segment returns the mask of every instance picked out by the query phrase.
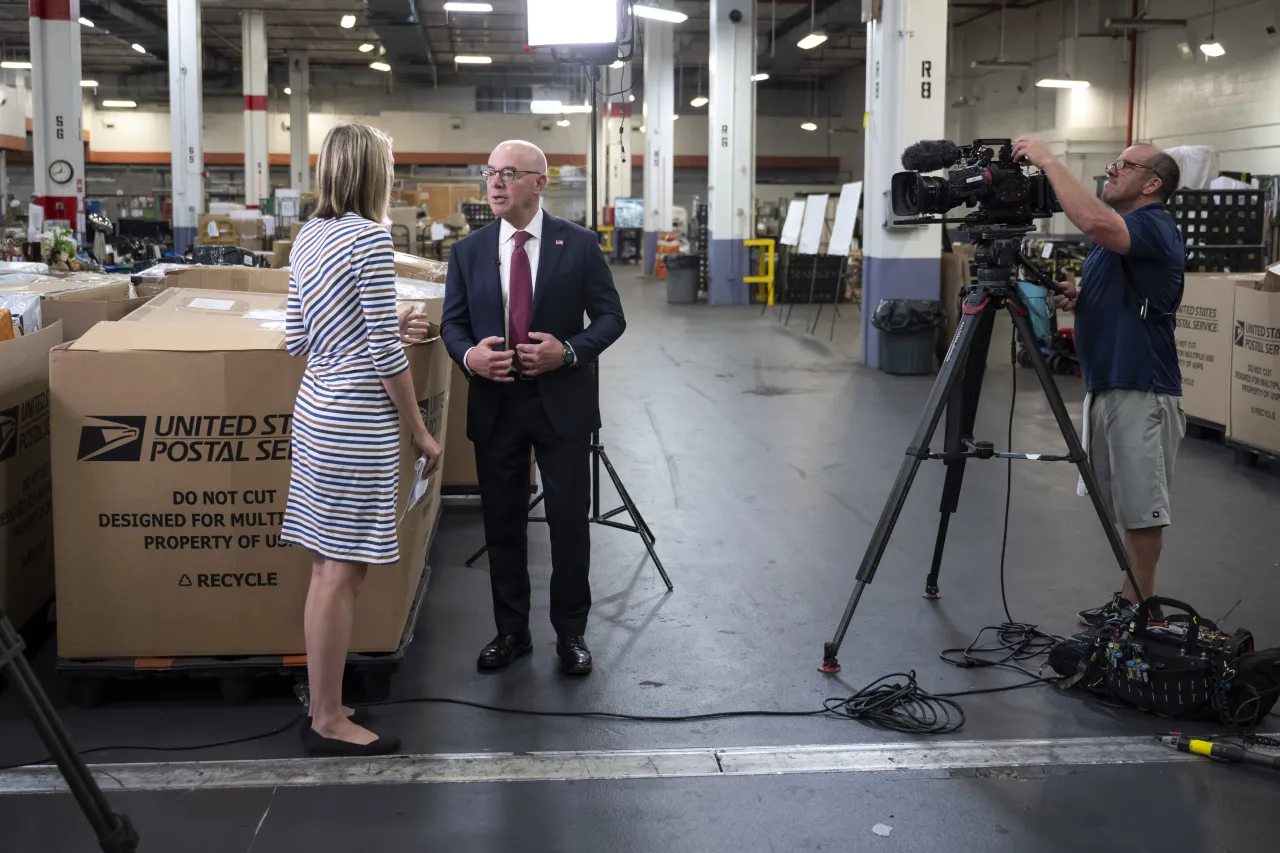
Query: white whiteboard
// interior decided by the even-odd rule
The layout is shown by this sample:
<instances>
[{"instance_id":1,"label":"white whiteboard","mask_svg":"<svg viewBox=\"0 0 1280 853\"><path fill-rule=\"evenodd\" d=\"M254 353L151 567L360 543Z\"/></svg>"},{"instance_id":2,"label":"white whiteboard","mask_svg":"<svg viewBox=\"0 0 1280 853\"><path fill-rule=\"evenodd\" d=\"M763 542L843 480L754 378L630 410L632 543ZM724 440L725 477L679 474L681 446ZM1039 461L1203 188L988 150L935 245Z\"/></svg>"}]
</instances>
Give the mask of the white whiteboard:
<instances>
[{"instance_id":1,"label":"white whiteboard","mask_svg":"<svg viewBox=\"0 0 1280 853\"><path fill-rule=\"evenodd\" d=\"M847 255L851 248L862 188L862 181L844 184L838 201L832 233L827 252L830 255Z\"/></svg>"},{"instance_id":2,"label":"white whiteboard","mask_svg":"<svg viewBox=\"0 0 1280 853\"><path fill-rule=\"evenodd\" d=\"M782 245L794 246L799 242L804 212L805 201L799 199L792 199L789 204L787 213L783 226L780 239Z\"/></svg>"},{"instance_id":3,"label":"white whiteboard","mask_svg":"<svg viewBox=\"0 0 1280 853\"><path fill-rule=\"evenodd\" d=\"M826 219L826 212L830 194L816 194L807 197L804 220L800 239L799 250L800 254L818 254L821 242Z\"/></svg>"}]
</instances>

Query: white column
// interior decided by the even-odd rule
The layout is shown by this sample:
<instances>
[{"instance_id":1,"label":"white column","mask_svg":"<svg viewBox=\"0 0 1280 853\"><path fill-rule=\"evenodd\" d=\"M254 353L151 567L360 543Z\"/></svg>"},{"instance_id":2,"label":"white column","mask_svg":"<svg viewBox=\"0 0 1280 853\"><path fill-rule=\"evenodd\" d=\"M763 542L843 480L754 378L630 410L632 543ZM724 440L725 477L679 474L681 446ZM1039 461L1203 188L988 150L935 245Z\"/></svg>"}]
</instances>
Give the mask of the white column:
<instances>
[{"instance_id":1,"label":"white column","mask_svg":"<svg viewBox=\"0 0 1280 853\"><path fill-rule=\"evenodd\" d=\"M654 273L659 232L670 232L673 227L672 217L674 146L674 116L676 112L674 96L673 30L670 24L646 19L644 26L644 91L641 123L644 129L643 193L645 203L644 262L645 273L650 275Z\"/></svg>"},{"instance_id":2,"label":"white column","mask_svg":"<svg viewBox=\"0 0 1280 853\"><path fill-rule=\"evenodd\" d=\"M169 52L170 118L172 153L173 223L176 252L183 253L196 239L199 214L204 212L203 154L202 135L203 120L202 97L202 32L200 0L167 0Z\"/></svg>"},{"instance_id":3,"label":"white column","mask_svg":"<svg viewBox=\"0 0 1280 853\"><path fill-rule=\"evenodd\" d=\"M309 93L309 57L305 51L289 53L290 117L290 187L304 193L309 192L311 185L311 175L309 133L310 98Z\"/></svg>"},{"instance_id":4,"label":"white column","mask_svg":"<svg viewBox=\"0 0 1280 853\"><path fill-rule=\"evenodd\" d=\"M49 0L30 0L30 42L32 69L32 124L35 203L43 208L46 222L64 223L78 234L83 234L84 154L82 135L81 46L78 2L53 2Z\"/></svg>"},{"instance_id":5,"label":"white column","mask_svg":"<svg viewBox=\"0 0 1280 853\"><path fill-rule=\"evenodd\" d=\"M711 0L710 27L708 154L708 232L707 283L709 304L747 304L749 287L741 280L747 273L748 252L742 241L751 237L754 210L753 187L755 156L755 88L750 79L755 70L755 3L744 0ZM732 9L742 15L736 23L730 19ZM677 109L684 111L686 105L678 104Z\"/></svg>"},{"instance_id":6,"label":"white column","mask_svg":"<svg viewBox=\"0 0 1280 853\"><path fill-rule=\"evenodd\" d=\"M863 362L869 366L879 367L879 334L869 322L881 298L938 300L940 291L940 226L895 226L889 195L891 175L901 171L902 149L917 141L943 138L946 98L947 0L912 0L881 5L881 18L867 24L867 123L864 177L864 243L862 317Z\"/></svg>"},{"instance_id":7,"label":"white column","mask_svg":"<svg viewBox=\"0 0 1280 853\"><path fill-rule=\"evenodd\" d=\"M271 192L267 124L267 51L264 16L262 12L244 12L242 19L242 52L245 122L245 195L247 208L258 209L261 199L269 196Z\"/></svg>"}]
</instances>

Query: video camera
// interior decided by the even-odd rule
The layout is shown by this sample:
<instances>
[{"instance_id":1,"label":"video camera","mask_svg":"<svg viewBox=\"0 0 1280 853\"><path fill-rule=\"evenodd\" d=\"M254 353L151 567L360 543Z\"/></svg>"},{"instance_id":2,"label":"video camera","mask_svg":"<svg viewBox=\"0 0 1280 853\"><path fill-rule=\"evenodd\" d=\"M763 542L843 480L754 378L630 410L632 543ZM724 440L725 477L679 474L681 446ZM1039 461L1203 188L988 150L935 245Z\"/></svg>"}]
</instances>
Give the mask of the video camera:
<instances>
[{"instance_id":1,"label":"video camera","mask_svg":"<svg viewBox=\"0 0 1280 853\"><path fill-rule=\"evenodd\" d=\"M920 217L927 214L944 214L961 204L979 209L962 221L973 224L1030 225L1033 219L1049 217L1061 210L1051 185L1043 173L1028 175L1012 158L1012 141L1008 139L980 139L967 146L959 146L947 140L923 141L910 146L902 154L902 164L907 171L894 174L891 183L892 208L896 215ZM947 177L929 177L919 173L948 169Z\"/></svg>"}]
</instances>

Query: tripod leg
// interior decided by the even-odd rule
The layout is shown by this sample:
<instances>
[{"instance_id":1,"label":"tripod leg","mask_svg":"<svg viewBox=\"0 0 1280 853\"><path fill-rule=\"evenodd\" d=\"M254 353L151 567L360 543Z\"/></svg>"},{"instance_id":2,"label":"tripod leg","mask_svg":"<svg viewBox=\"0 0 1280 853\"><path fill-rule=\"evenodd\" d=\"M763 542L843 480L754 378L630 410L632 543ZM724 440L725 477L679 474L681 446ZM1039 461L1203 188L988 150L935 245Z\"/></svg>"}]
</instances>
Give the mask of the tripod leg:
<instances>
[{"instance_id":1,"label":"tripod leg","mask_svg":"<svg viewBox=\"0 0 1280 853\"><path fill-rule=\"evenodd\" d=\"M639 533L668 591L673 591L673 585L655 549L655 538L639 511L602 448L599 454L620 497Z\"/></svg>"},{"instance_id":2,"label":"tripod leg","mask_svg":"<svg viewBox=\"0 0 1280 853\"><path fill-rule=\"evenodd\" d=\"M925 458L928 446L943 412L948 398L970 351L982 314L993 313L994 307L984 289L975 288L966 305L955 334L929 396L922 416L858 571L855 586L832 640L824 645L824 662L819 670L830 673L839 672L839 664L836 657L864 589L872 579L885 550L921 461Z\"/></svg>"},{"instance_id":3,"label":"tripod leg","mask_svg":"<svg viewBox=\"0 0 1280 853\"><path fill-rule=\"evenodd\" d=\"M137 850L138 835L126 816L115 813L78 752L23 655L21 640L4 613L0 610L0 660L9 659L0 669L17 692L44 745L48 749L65 780L69 789L97 836L104 853L132 853Z\"/></svg>"},{"instance_id":4,"label":"tripod leg","mask_svg":"<svg viewBox=\"0 0 1280 853\"><path fill-rule=\"evenodd\" d=\"M1017 333L1030 355L1031 361L1068 448L1070 456L1076 463L1111 548L1119 566L1132 585L1140 599L1147 597L1137 583L1115 519L1107 505L1103 503L1094 473L1043 355L1036 343L1036 337L1020 295L1015 295L1007 306L1012 316Z\"/></svg>"},{"instance_id":5,"label":"tripod leg","mask_svg":"<svg viewBox=\"0 0 1280 853\"><path fill-rule=\"evenodd\" d=\"M946 472L940 507L941 514L930 571L926 580L924 598L934 600L939 598L938 579L950 517L957 511L967 458L959 455L966 447L966 441L971 440L982 386L995 315L993 310L980 315L972 344L965 359L960 381L953 386L947 400L944 453L953 457L945 460Z\"/></svg>"},{"instance_id":6,"label":"tripod leg","mask_svg":"<svg viewBox=\"0 0 1280 853\"><path fill-rule=\"evenodd\" d=\"M487 552L488 547L487 543L467 559L464 564L466 567L470 567L482 556ZM529 513L543 500L544 494L539 492L529 506Z\"/></svg>"}]
</instances>

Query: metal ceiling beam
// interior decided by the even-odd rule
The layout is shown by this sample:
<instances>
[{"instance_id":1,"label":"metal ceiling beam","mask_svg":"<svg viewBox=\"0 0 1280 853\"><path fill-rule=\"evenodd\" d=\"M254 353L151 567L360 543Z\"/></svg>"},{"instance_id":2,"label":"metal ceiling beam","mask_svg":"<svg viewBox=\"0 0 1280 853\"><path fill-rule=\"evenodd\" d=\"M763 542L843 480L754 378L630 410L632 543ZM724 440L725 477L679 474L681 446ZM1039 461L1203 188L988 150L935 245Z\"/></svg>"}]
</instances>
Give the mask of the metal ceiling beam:
<instances>
[{"instance_id":1,"label":"metal ceiling beam","mask_svg":"<svg viewBox=\"0 0 1280 853\"><path fill-rule=\"evenodd\" d=\"M434 84L439 76L428 31L418 11L415 0L366 0L365 4L369 25L376 33L386 52L382 59L392 66L393 72L398 79L420 79L426 77Z\"/></svg>"},{"instance_id":2,"label":"metal ceiling beam","mask_svg":"<svg viewBox=\"0 0 1280 853\"><path fill-rule=\"evenodd\" d=\"M150 51L158 58L167 61L168 32L164 20L156 18L125 0L85 0L84 10L87 18L91 15L100 19L104 16L115 24L124 26L124 34L113 31L109 34L125 43L130 43L131 31L154 40L159 46ZM206 41L204 48L204 65L207 70L221 72L230 72L238 70L238 65L216 48L210 47ZM115 29L111 26L107 26L110 31Z\"/></svg>"},{"instance_id":3,"label":"metal ceiling beam","mask_svg":"<svg viewBox=\"0 0 1280 853\"><path fill-rule=\"evenodd\" d=\"M759 69L775 73L797 72L806 61L821 61L821 47L810 50L801 50L796 43L814 28L836 38L845 36L866 38L861 23L862 0L818 0L814 3L812 20L809 7L799 11L780 21L773 35L774 41L772 57L768 40L761 38L758 60ZM841 24L837 30L832 24Z\"/></svg>"}]
</instances>

